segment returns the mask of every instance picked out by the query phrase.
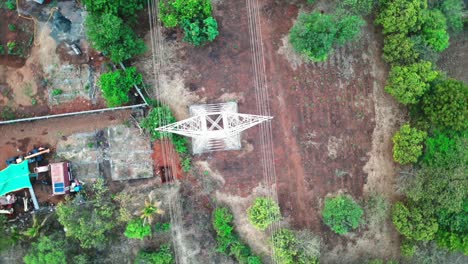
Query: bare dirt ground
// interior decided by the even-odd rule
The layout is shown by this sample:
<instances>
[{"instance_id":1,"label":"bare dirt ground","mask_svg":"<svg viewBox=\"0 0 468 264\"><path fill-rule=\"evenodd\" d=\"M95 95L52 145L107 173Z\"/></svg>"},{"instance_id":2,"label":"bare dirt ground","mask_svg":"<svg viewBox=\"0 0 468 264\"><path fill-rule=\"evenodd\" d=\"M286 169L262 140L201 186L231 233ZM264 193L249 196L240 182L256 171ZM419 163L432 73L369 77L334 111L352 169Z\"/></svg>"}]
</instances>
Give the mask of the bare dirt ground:
<instances>
[{"instance_id":1,"label":"bare dirt ground","mask_svg":"<svg viewBox=\"0 0 468 264\"><path fill-rule=\"evenodd\" d=\"M363 228L351 236L341 237L334 234L322 223L320 213L324 197L328 194L340 191L348 193L359 200L369 191L382 191L390 197L394 187L395 166L391 160L390 138L403 116L395 102L383 92L387 69L381 59L382 37L369 19L358 42L336 49L325 63L303 63L300 58L294 56L287 44L287 34L298 14L298 6L271 0L263 0L260 5L265 60L273 127L274 149L277 179L276 186L283 215L294 229L306 228L322 236L325 243L323 259L325 263L337 263L342 261L338 254L347 256L347 262L357 261L361 258L376 257L389 258L397 256L398 238L392 228L381 230ZM180 43L181 32L165 31L165 44L171 55L167 63L169 69L164 78L176 83L162 87L164 95L170 89L179 94L177 102L167 101L180 118L187 115L187 104L203 102L209 103L238 100L239 112L257 114L257 108L253 83L252 55L250 48L246 3L242 1L221 1L216 3L214 14L220 27L220 35L212 44L196 48ZM259 128L253 128L243 133L243 149L239 151L221 152L200 155L196 160L207 162L209 168L222 178L217 185L221 186L219 195L238 199L238 205L232 203L231 208L236 211L262 181L262 170L257 161L261 159L259 133ZM248 237L244 221L240 218L236 220L244 237ZM150 77L150 62L138 66ZM254 246L261 253L265 245L258 244Z\"/></svg>"}]
</instances>

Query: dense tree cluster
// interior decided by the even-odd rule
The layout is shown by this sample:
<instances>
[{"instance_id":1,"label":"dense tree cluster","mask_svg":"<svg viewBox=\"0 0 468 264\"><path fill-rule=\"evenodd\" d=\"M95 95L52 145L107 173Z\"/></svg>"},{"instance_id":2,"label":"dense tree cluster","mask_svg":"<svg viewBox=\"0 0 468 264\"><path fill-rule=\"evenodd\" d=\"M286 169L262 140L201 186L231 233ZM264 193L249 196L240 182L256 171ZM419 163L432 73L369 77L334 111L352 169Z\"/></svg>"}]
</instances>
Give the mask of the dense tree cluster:
<instances>
[{"instance_id":1,"label":"dense tree cluster","mask_svg":"<svg viewBox=\"0 0 468 264\"><path fill-rule=\"evenodd\" d=\"M136 67L130 67L125 70L116 70L111 72L105 73L100 76L99 84L103 93L103 97L104 97L108 106L111 107L120 106L129 102L130 100L128 95L131 89L136 85L140 85L142 82L142 75L136 71Z\"/></svg>"}]
</instances>

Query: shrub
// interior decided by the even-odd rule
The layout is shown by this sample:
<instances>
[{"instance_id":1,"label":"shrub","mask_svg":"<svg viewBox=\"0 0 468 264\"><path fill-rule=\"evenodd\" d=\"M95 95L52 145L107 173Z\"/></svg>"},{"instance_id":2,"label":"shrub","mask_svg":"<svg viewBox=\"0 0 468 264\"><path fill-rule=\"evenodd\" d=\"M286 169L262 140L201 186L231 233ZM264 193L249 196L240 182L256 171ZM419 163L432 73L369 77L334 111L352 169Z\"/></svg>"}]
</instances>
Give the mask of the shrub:
<instances>
[{"instance_id":1,"label":"shrub","mask_svg":"<svg viewBox=\"0 0 468 264\"><path fill-rule=\"evenodd\" d=\"M320 241L315 236L308 232L300 232L297 234L288 229L280 229L273 234L271 240L275 256L275 261L280 264L317 264L320 253Z\"/></svg>"},{"instance_id":2,"label":"shrub","mask_svg":"<svg viewBox=\"0 0 468 264\"><path fill-rule=\"evenodd\" d=\"M79 241L82 248L102 248L107 241L111 232L119 224L114 220L118 218L118 211L116 206L113 202L103 180L98 180L92 187L92 191L93 199L89 200L84 204L81 202L82 196L76 196L74 200L68 200L59 204L56 210L59 222L66 230L66 236L75 238Z\"/></svg>"},{"instance_id":3,"label":"shrub","mask_svg":"<svg viewBox=\"0 0 468 264\"><path fill-rule=\"evenodd\" d=\"M227 208L223 207L219 207L214 210L212 220L213 226L217 234L216 238L218 246L217 247L217 251L234 257L239 263L256 264L262 263L260 257L253 255L250 248L240 240L240 238L233 232L234 228L232 225L233 216Z\"/></svg>"},{"instance_id":4,"label":"shrub","mask_svg":"<svg viewBox=\"0 0 468 264\"><path fill-rule=\"evenodd\" d=\"M114 62L117 63L127 60L134 56L145 52L146 48L143 40L139 39L131 28L119 17L109 13L101 15L94 15L92 14L87 16L85 23L87 31L87 36L93 48L102 52Z\"/></svg>"},{"instance_id":5,"label":"shrub","mask_svg":"<svg viewBox=\"0 0 468 264\"><path fill-rule=\"evenodd\" d=\"M142 219L135 219L130 221L127 225L124 235L129 238L142 240L146 237L151 235L151 227L150 225L146 225L144 224Z\"/></svg>"},{"instance_id":6,"label":"shrub","mask_svg":"<svg viewBox=\"0 0 468 264\"><path fill-rule=\"evenodd\" d=\"M290 41L295 51L313 61L324 61L327 59L333 45L341 45L356 38L360 32L360 28L364 23L360 17L354 16L346 16L341 19L332 15L328 15L317 12L314 12L309 14L303 13L299 14L298 18L290 32Z\"/></svg>"},{"instance_id":7,"label":"shrub","mask_svg":"<svg viewBox=\"0 0 468 264\"><path fill-rule=\"evenodd\" d=\"M373 224L378 224L382 222L387 216L388 211L389 207L390 206L388 201L383 195L376 193L371 193L366 199L365 208L366 216L370 223Z\"/></svg>"},{"instance_id":8,"label":"shrub","mask_svg":"<svg viewBox=\"0 0 468 264\"><path fill-rule=\"evenodd\" d=\"M409 208L400 202L397 202L394 206L392 214L392 221L399 233L410 239L418 241L429 241L433 239L438 229L438 225L435 219L431 215L426 213L424 209L413 206Z\"/></svg>"},{"instance_id":9,"label":"shrub","mask_svg":"<svg viewBox=\"0 0 468 264\"><path fill-rule=\"evenodd\" d=\"M414 254L416 250L416 244L412 241L408 239L404 239L400 247L401 255L405 257L412 257Z\"/></svg>"},{"instance_id":10,"label":"shrub","mask_svg":"<svg viewBox=\"0 0 468 264\"><path fill-rule=\"evenodd\" d=\"M136 67L130 67L125 70L115 70L115 71L102 74L99 81L103 94L107 104L110 107L120 106L129 102L129 98L128 94L135 84L139 86L142 82L142 75L136 71Z\"/></svg>"},{"instance_id":11,"label":"shrub","mask_svg":"<svg viewBox=\"0 0 468 264\"><path fill-rule=\"evenodd\" d=\"M194 45L199 46L212 41L217 37L219 33L218 30L218 26L216 21L213 17L209 17L203 20L191 22L185 21L182 26L185 33L184 40L185 41Z\"/></svg>"},{"instance_id":12,"label":"shrub","mask_svg":"<svg viewBox=\"0 0 468 264\"><path fill-rule=\"evenodd\" d=\"M441 10L444 14L447 20L447 25L450 30L454 32L461 32L463 29L463 1L459 0L444 0L440 8Z\"/></svg>"},{"instance_id":13,"label":"shrub","mask_svg":"<svg viewBox=\"0 0 468 264\"><path fill-rule=\"evenodd\" d=\"M122 17L127 17L132 18L136 16L137 11L142 10L146 2L143 0L129 0L125 1L105 0L84 0L83 3L86 8L86 10L92 14L96 14L100 15L105 14L110 14Z\"/></svg>"},{"instance_id":14,"label":"shrub","mask_svg":"<svg viewBox=\"0 0 468 264\"><path fill-rule=\"evenodd\" d=\"M8 54L14 54L15 50L17 46L17 43L14 41L9 41L8 43L7 41Z\"/></svg>"},{"instance_id":15,"label":"shrub","mask_svg":"<svg viewBox=\"0 0 468 264\"><path fill-rule=\"evenodd\" d=\"M219 35L217 21L212 16L212 6L210 0L170 0L166 1L160 0L160 8L161 20L165 27L172 28L172 27L181 26L185 33L184 40L185 41L194 45L199 46L212 41Z\"/></svg>"},{"instance_id":16,"label":"shrub","mask_svg":"<svg viewBox=\"0 0 468 264\"><path fill-rule=\"evenodd\" d=\"M443 130L465 131L468 127L468 122L465 120L468 115L468 105L467 101L468 95L468 85L467 85L460 81L452 79L446 79L436 83L431 91L424 96L422 102L423 111L431 122Z\"/></svg>"},{"instance_id":17,"label":"shrub","mask_svg":"<svg viewBox=\"0 0 468 264\"><path fill-rule=\"evenodd\" d=\"M157 131L156 128L170 124L176 122L176 120L172 113L172 112L168 106L158 106L151 109L146 118L142 120L140 124L142 128L146 129L150 134L152 140L162 139L170 136L170 134L162 132Z\"/></svg>"},{"instance_id":18,"label":"shrub","mask_svg":"<svg viewBox=\"0 0 468 264\"><path fill-rule=\"evenodd\" d=\"M396 64L410 64L416 62L420 54L414 49L415 43L409 38L405 34L395 33L397 34L392 34L385 37L384 41L383 54L383 59L388 63L393 65Z\"/></svg>"},{"instance_id":19,"label":"shrub","mask_svg":"<svg viewBox=\"0 0 468 264\"><path fill-rule=\"evenodd\" d=\"M391 1L383 1L383 6L382 10L376 19L376 23L383 26L383 33L387 34L394 33L399 33L406 34L410 32L417 32L420 28L421 22L422 10L428 6L426 0L393 0Z\"/></svg>"},{"instance_id":20,"label":"shrub","mask_svg":"<svg viewBox=\"0 0 468 264\"><path fill-rule=\"evenodd\" d=\"M8 24L8 27L9 31L13 32L16 31L16 26L13 24Z\"/></svg>"},{"instance_id":21,"label":"shrub","mask_svg":"<svg viewBox=\"0 0 468 264\"><path fill-rule=\"evenodd\" d=\"M137 256L135 262L135 264L173 264L175 261L173 254L170 249L169 245L162 245L157 252L152 252L140 251Z\"/></svg>"},{"instance_id":22,"label":"shrub","mask_svg":"<svg viewBox=\"0 0 468 264\"><path fill-rule=\"evenodd\" d=\"M357 228L361 222L363 214L363 209L351 198L343 195L339 195L333 198L326 198L324 207L322 211L322 215L324 223L330 227L335 233L340 234L345 234L352 230Z\"/></svg>"},{"instance_id":23,"label":"shrub","mask_svg":"<svg viewBox=\"0 0 468 264\"><path fill-rule=\"evenodd\" d=\"M15 10L16 8L16 1L14 0L6 0L5 5L7 8L7 9L11 10Z\"/></svg>"},{"instance_id":24,"label":"shrub","mask_svg":"<svg viewBox=\"0 0 468 264\"><path fill-rule=\"evenodd\" d=\"M388 83L385 90L397 99L401 103L406 105L409 104L416 104L419 100L426 92L431 87L429 83L435 79L438 75L438 72L432 70L432 64L429 62L421 62L406 66L393 66L389 75Z\"/></svg>"},{"instance_id":25,"label":"shrub","mask_svg":"<svg viewBox=\"0 0 468 264\"><path fill-rule=\"evenodd\" d=\"M298 253L296 246L296 239L293 232L287 229L281 229L273 234L272 239L272 243L274 251L276 261L281 264L294 264L295 257Z\"/></svg>"},{"instance_id":26,"label":"shrub","mask_svg":"<svg viewBox=\"0 0 468 264\"><path fill-rule=\"evenodd\" d=\"M170 0L164 1L160 0L160 8L161 20L165 27L169 28L178 26L187 21L190 22L198 21L202 21L211 16L212 10L211 0Z\"/></svg>"},{"instance_id":27,"label":"shrub","mask_svg":"<svg viewBox=\"0 0 468 264\"><path fill-rule=\"evenodd\" d=\"M65 249L67 248L63 246L63 241L45 236L39 238L38 242L32 244L28 254L23 259L25 264L67 264L67 259Z\"/></svg>"},{"instance_id":28,"label":"shrub","mask_svg":"<svg viewBox=\"0 0 468 264\"><path fill-rule=\"evenodd\" d=\"M340 7L355 15L367 15L371 13L375 5L376 1L374 0L344 0L340 2Z\"/></svg>"},{"instance_id":29,"label":"shrub","mask_svg":"<svg viewBox=\"0 0 468 264\"><path fill-rule=\"evenodd\" d=\"M261 198L256 198L252 206L248 208L247 212L250 223L260 230L264 230L270 225L274 222L280 220L281 216L280 209L277 203L270 198L264 197L259 197Z\"/></svg>"},{"instance_id":30,"label":"shrub","mask_svg":"<svg viewBox=\"0 0 468 264\"><path fill-rule=\"evenodd\" d=\"M409 124L404 124L400 129L392 138L393 144L393 156L395 161L403 165L411 163L415 163L422 154L423 147L422 142L426 139L427 133L419 130L415 128L411 128Z\"/></svg>"},{"instance_id":31,"label":"shrub","mask_svg":"<svg viewBox=\"0 0 468 264\"><path fill-rule=\"evenodd\" d=\"M63 90L59 89L53 89L52 92L52 96L57 96L63 94Z\"/></svg>"}]
</instances>

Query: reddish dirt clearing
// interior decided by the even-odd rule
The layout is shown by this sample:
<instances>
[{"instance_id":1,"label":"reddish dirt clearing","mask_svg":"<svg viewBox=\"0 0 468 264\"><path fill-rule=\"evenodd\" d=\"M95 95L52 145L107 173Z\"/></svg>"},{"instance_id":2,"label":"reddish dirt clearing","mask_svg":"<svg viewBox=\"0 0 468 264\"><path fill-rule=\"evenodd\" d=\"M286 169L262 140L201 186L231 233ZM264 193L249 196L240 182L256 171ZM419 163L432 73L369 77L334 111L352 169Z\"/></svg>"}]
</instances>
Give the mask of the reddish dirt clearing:
<instances>
[{"instance_id":1,"label":"reddish dirt clearing","mask_svg":"<svg viewBox=\"0 0 468 264\"><path fill-rule=\"evenodd\" d=\"M372 75L372 61L369 57L380 57L380 53L374 54L376 45L381 45L381 37L375 33L372 26L366 26L365 36L356 44L337 49L326 62L305 64L294 70L284 55L277 54L282 44L282 39L289 31L298 12L296 5L265 0L260 2L263 39L271 113L276 118L272 121L278 196L283 215L289 218L295 228L307 228L321 234L332 246L343 240L329 231L321 222L320 211L324 197L328 194L343 190L358 199L362 196L366 177L363 168L369 158L367 154L371 149L371 139L374 126L374 103L371 90L375 81L382 84L384 80L376 80ZM220 26L220 35L214 43L201 48L194 48L187 45L178 54L189 76L186 80L186 87L204 87L195 91L202 98L207 96L209 104L227 93L238 93L244 99L239 101L239 112L257 114L254 85L246 5L244 1L223 1L216 6L215 15ZM227 180L223 191L244 196L249 195L252 189L263 180L262 174L259 132L258 128L252 128L243 134L244 143L253 144L254 152L221 152L202 155L200 159L208 159L210 163ZM377 38L378 44L372 44Z\"/></svg>"}]
</instances>

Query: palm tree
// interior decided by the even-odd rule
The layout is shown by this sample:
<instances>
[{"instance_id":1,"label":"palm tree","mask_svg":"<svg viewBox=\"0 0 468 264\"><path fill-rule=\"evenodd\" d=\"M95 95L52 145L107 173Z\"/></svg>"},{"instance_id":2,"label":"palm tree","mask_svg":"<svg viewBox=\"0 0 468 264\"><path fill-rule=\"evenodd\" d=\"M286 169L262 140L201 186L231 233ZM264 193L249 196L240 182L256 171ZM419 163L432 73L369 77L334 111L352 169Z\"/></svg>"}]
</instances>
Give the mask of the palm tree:
<instances>
[{"instance_id":1,"label":"palm tree","mask_svg":"<svg viewBox=\"0 0 468 264\"><path fill-rule=\"evenodd\" d=\"M141 219L143 219L143 223L146 224L151 224L153 220L153 218L155 214L160 214L158 215L164 214L164 211L160 209L161 203L162 202L158 201L153 202L151 197L149 195L149 199L145 201L145 205L143 209L141 211Z\"/></svg>"}]
</instances>

